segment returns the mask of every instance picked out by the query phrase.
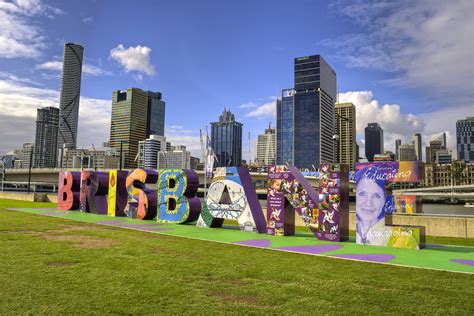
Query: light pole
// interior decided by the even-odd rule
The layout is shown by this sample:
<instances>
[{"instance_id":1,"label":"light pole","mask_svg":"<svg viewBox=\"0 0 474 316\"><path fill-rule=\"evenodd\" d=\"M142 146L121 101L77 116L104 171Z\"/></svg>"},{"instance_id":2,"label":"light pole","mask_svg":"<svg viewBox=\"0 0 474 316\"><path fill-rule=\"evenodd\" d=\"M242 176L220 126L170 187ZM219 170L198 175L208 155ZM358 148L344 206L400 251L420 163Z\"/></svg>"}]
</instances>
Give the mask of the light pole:
<instances>
[{"instance_id":1,"label":"light pole","mask_svg":"<svg viewBox=\"0 0 474 316\"><path fill-rule=\"evenodd\" d=\"M31 146L30 151L29 164L28 181L28 185L27 192L30 193L31 174L32 165L33 149Z\"/></svg>"}]
</instances>

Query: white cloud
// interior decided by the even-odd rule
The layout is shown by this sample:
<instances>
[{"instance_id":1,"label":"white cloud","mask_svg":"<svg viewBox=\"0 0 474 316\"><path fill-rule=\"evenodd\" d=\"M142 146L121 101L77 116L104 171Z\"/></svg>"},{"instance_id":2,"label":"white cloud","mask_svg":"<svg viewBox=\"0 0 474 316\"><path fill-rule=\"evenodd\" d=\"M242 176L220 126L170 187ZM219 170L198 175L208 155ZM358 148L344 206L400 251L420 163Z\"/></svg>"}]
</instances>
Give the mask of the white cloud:
<instances>
[{"instance_id":1,"label":"white cloud","mask_svg":"<svg viewBox=\"0 0 474 316\"><path fill-rule=\"evenodd\" d=\"M460 97L473 96L472 83L474 72L473 54L474 50L474 4L473 0L454 0L450 1L434 0L383 2L361 1L339 1L334 7L337 12L348 17L365 29L363 33L349 34L334 39L322 41L320 44L332 47L337 50L336 57L342 60L350 67L398 72L393 84L422 88L429 94L436 97L443 97L447 100Z\"/></svg>"},{"instance_id":2,"label":"white cloud","mask_svg":"<svg viewBox=\"0 0 474 316\"><path fill-rule=\"evenodd\" d=\"M271 118L275 118L276 114L276 103L277 102L273 101L260 105L250 112L245 115L247 117L255 117L261 119L270 117Z\"/></svg>"},{"instance_id":3,"label":"white cloud","mask_svg":"<svg viewBox=\"0 0 474 316\"><path fill-rule=\"evenodd\" d=\"M111 75L111 72L108 71L96 66L89 64L84 63L82 69L83 74L92 76ZM62 71L62 67L63 63L62 61L49 61L43 63L36 66L36 69L46 70L53 71Z\"/></svg>"},{"instance_id":4,"label":"white cloud","mask_svg":"<svg viewBox=\"0 0 474 316\"><path fill-rule=\"evenodd\" d=\"M41 88L34 86L23 79L17 80L7 79L0 79L0 134L4 138L0 144L0 154L19 147L25 142L34 141L35 133L35 129L36 109L44 106L58 106L59 100L59 92L51 89ZM90 144L101 145L97 142L107 141L109 137L111 100L97 99L81 96L79 122L78 141L78 145L88 147Z\"/></svg>"},{"instance_id":5,"label":"white cloud","mask_svg":"<svg viewBox=\"0 0 474 316\"><path fill-rule=\"evenodd\" d=\"M150 62L150 54L152 50L148 47L139 45L134 47L125 48L121 43L117 47L113 48L110 52L110 58L115 60L122 65L127 73L133 71L146 74L152 76L156 74L155 68Z\"/></svg>"},{"instance_id":6,"label":"white cloud","mask_svg":"<svg viewBox=\"0 0 474 316\"><path fill-rule=\"evenodd\" d=\"M0 2L0 58L37 58L41 56L43 51L46 47L47 42L42 30L37 24L32 21L32 17L45 15L53 19L55 15L64 13L61 10L45 4L40 1L26 0L20 0L12 2Z\"/></svg>"},{"instance_id":7,"label":"white cloud","mask_svg":"<svg viewBox=\"0 0 474 316\"><path fill-rule=\"evenodd\" d=\"M410 114L405 114L400 111L400 106L396 104L380 104L374 97L372 91L350 91L339 94L339 103L350 102L356 106L356 129L359 139L364 137L365 129L368 123L377 122L382 128L384 132L384 144L385 150L389 150L394 151L394 147L395 139L402 139L403 143L410 142L413 134L423 132L425 125L423 119L416 115Z\"/></svg>"},{"instance_id":8,"label":"white cloud","mask_svg":"<svg viewBox=\"0 0 474 316\"><path fill-rule=\"evenodd\" d=\"M251 101L246 103L245 103L239 106L240 109L251 109L256 108L259 104L255 102Z\"/></svg>"},{"instance_id":9,"label":"white cloud","mask_svg":"<svg viewBox=\"0 0 474 316\"><path fill-rule=\"evenodd\" d=\"M171 125L165 127L165 137L173 146L178 145L184 145L188 151L190 151L192 156L200 158L202 162L202 152L200 142L200 138L198 132L186 129L179 125Z\"/></svg>"},{"instance_id":10,"label":"white cloud","mask_svg":"<svg viewBox=\"0 0 474 316\"><path fill-rule=\"evenodd\" d=\"M93 21L93 16L89 16L91 17L84 17L83 19L83 23L92 23Z\"/></svg>"},{"instance_id":11,"label":"white cloud","mask_svg":"<svg viewBox=\"0 0 474 316\"><path fill-rule=\"evenodd\" d=\"M43 84L36 82L26 78L20 78L13 74L6 72L4 72L0 71L0 79L7 79L14 82L30 84L38 86L43 86Z\"/></svg>"},{"instance_id":12,"label":"white cloud","mask_svg":"<svg viewBox=\"0 0 474 316\"><path fill-rule=\"evenodd\" d=\"M472 103L451 105L451 106L424 113L414 114L401 112L398 104L380 104L374 97L372 91L350 91L339 94L339 103L350 102L356 106L356 121L357 139L361 149L361 155L363 155L364 141L364 130L368 123L377 122L381 126L384 131L384 144L385 150L390 150L394 152L395 144L395 139L401 139L403 143L411 143L413 134L418 133L422 134L423 150L423 156L425 159L425 148L429 143L430 140L444 132L447 134L447 147L456 151L456 121L474 115Z\"/></svg>"}]
</instances>

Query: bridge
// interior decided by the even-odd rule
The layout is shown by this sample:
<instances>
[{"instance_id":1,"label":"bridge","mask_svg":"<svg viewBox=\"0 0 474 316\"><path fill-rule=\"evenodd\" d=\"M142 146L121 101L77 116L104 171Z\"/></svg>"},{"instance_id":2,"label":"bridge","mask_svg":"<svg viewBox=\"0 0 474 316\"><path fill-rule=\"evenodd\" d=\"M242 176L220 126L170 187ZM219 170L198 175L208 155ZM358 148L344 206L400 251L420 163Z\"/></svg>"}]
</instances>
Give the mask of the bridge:
<instances>
[{"instance_id":1,"label":"bridge","mask_svg":"<svg viewBox=\"0 0 474 316\"><path fill-rule=\"evenodd\" d=\"M436 187L403 189L393 191L394 194L412 195L425 197L440 198L448 198L452 201L459 200L474 200L474 183L469 185L443 186Z\"/></svg>"}]
</instances>

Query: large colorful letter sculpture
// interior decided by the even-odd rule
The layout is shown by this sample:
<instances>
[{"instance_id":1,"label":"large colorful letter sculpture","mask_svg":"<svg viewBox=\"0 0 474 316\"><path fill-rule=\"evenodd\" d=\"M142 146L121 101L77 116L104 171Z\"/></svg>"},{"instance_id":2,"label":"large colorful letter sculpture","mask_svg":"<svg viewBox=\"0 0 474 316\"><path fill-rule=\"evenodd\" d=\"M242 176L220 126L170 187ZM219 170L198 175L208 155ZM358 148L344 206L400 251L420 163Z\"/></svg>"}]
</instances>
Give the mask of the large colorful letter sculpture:
<instances>
[{"instance_id":1,"label":"large colorful letter sculpture","mask_svg":"<svg viewBox=\"0 0 474 316\"><path fill-rule=\"evenodd\" d=\"M398 226L385 224L385 207L391 198L386 196L385 189L385 184L389 182L418 182L418 162L414 161L408 161L406 162L388 162L356 163L356 243L363 244L403 248L419 249L424 247L425 239L425 228L421 226Z\"/></svg>"},{"instance_id":2,"label":"large colorful letter sculpture","mask_svg":"<svg viewBox=\"0 0 474 316\"><path fill-rule=\"evenodd\" d=\"M203 204L203 208L196 226L205 227L221 227L225 219L230 219L237 220L239 226L242 231L264 233L266 230L265 219L255 191L252 182L248 169L240 167L224 167L216 169L214 176L209 188L206 199Z\"/></svg>"},{"instance_id":3,"label":"large colorful letter sculpture","mask_svg":"<svg viewBox=\"0 0 474 316\"><path fill-rule=\"evenodd\" d=\"M158 221L170 223L184 223L194 221L198 219L201 209L200 200L195 196L199 186L199 180L195 171L186 169L159 169L158 186Z\"/></svg>"},{"instance_id":4,"label":"large colorful letter sculpture","mask_svg":"<svg viewBox=\"0 0 474 316\"><path fill-rule=\"evenodd\" d=\"M108 203L108 216L126 216L125 212L124 212L127 205L127 197L128 195L126 187L126 180L128 173L127 171L110 170L109 173Z\"/></svg>"},{"instance_id":5,"label":"large colorful letter sculpture","mask_svg":"<svg viewBox=\"0 0 474 316\"><path fill-rule=\"evenodd\" d=\"M106 196L108 192L108 174L104 172L82 171L81 174L80 200L80 204L79 208L81 212L88 212L96 214L107 214L107 198Z\"/></svg>"},{"instance_id":6,"label":"large colorful letter sculpture","mask_svg":"<svg viewBox=\"0 0 474 316\"><path fill-rule=\"evenodd\" d=\"M284 165L270 167L268 174L267 215L267 233L273 235L294 235L294 210L298 213L316 237L321 240L340 241L347 240L348 236L348 169L346 165L332 164L321 164L320 169L321 186L318 194L295 167ZM286 204L287 199L290 205Z\"/></svg>"},{"instance_id":7,"label":"large colorful letter sculpture","mask_svg":"<svg viewBox=\"0 0 474 316\"><path fill-rule=\"evenodd\" d=\"M79 195L81 176L81 172L75 172L63 171L59 173L58 186L58 209L65 210L78 209L79 207L80 196Z\"/></svg>"},{"instance_id":8,"label":"large colorful letter sculpture","mask_svg":"<svg viewBox=\"0 0 474 316\"><path fill-rule=\"evenodd\" d=\"M157 205L157 192L146 187L145 183L154 184L157 182L158 173L154 170L135 169L126 179L126 187L129 197L129 201L125 211L125 214L129 217L139 219L153 219L156 217Z\"/></svg>"}]
</instances>

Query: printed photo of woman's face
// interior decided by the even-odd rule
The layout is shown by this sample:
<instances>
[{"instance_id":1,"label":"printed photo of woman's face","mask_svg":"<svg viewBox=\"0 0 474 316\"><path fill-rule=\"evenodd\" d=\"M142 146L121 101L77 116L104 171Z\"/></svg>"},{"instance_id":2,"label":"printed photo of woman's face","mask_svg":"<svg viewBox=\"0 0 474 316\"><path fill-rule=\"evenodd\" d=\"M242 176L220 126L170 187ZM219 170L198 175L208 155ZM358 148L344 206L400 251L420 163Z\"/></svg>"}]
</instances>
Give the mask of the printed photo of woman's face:
<instances>
[{"instance_id":1,"label":"printed photo of woman's face","mask_svg":"<svg viewBox=\"0 0 474 316\"><path fill-rule=\"evenodd\" d=\"M362 221L368 223L376 221L378 216L383 210L385 202L385 193L383 189L376 183L372 181L368 180L362 180L357 184L356 201L356 210L357 214Z\"/></svg>"}]
</instances>

